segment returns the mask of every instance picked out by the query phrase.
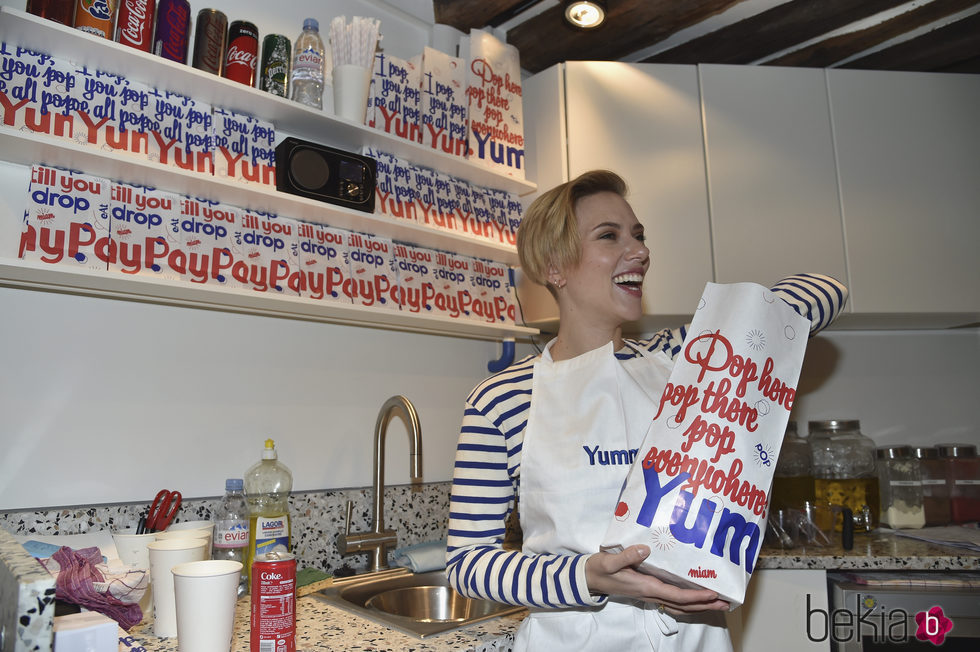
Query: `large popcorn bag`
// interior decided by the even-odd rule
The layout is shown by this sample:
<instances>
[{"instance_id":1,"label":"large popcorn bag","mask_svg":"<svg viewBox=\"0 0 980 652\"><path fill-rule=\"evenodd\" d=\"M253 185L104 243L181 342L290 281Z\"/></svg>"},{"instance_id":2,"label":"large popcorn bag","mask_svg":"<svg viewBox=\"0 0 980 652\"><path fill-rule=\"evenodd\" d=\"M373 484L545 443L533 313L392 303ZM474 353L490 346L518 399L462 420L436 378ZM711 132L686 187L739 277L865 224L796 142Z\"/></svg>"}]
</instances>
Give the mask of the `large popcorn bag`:
<instances>
[{"instance_id":1,"label":"large popcorn bag","mask_svg":"<svg viewBox=\"0 0 980 652\"><path fill-rule=\"evenodd\" d=\"M750 283L720 285L708 283L642 444L631 467L602 544L603 551L618 552L633 544L647 544L653 552L637 569L683 588L709 588L736 607L742 603L762 544L771 483L784 432L794 400L810 325L808 321L766 288Z\"/></svg>"}]
</instances>

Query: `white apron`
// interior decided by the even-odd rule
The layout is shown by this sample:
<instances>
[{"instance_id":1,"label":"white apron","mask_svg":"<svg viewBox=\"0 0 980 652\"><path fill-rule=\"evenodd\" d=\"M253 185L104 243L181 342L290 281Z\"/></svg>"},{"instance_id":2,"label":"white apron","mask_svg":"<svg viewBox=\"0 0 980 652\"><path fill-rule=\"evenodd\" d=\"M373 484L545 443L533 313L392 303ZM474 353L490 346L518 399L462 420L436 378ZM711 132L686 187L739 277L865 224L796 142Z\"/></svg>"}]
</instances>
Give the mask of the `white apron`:
<instances>
[{"instance_id":1,"label":"white apron","mask_svg":"<svg viewBox=\"0 0 980 652\"><path fill-rule=\"evenodd\" d=\"M630 451L638 449L654 415L673 364L666 354L637 349L642 355L623 361L616 360L612 342L569 360L554 362L550 354L553 339L533 368L531 405L523 442L520 481L520 520L524 537L524 553L580 554L597 552L631 464ZM537 652L579 650L620 652L636 650L725 652L732 649L721 611L677 619L641 602L617 597L598 607L552 610L532 610L517 632L515 650Z\"/></svg>"}]
</instances>

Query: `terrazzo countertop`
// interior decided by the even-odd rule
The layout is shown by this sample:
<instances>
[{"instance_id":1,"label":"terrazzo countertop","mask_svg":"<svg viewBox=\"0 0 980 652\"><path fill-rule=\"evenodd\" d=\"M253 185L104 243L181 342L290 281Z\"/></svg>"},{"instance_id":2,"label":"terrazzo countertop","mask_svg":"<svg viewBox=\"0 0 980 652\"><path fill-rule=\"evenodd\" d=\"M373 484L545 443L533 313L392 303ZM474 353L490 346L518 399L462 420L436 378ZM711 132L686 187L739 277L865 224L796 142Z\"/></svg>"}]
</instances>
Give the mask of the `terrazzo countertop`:
<instances>
[{"instance_id":1,"label":"terrazzo countertop","mask_svg":"<svg viewBox=\"0 0 980 652\"><path fill-rule=\"evenodd\" d=\"M312 596L297 599L297 623L296 652L323 652L343 650L417 652L486 652L512 649L515 633L525 613L521 612L457 630L420 639L390 629L328 604ZM132 629L128 636L120 629L120 652L177 652L177 638L162 639L152 635L152 623L144 623ZM249 597L245 596L237 603L232 652L249 652L250 630Z\"/></svg>"},{"instance_id":2,"label":"terrazzo countertop","mask_svg":"<svg viewBox=\"0 0 980 652\"><path fill-rule=\"evenodd\" d=\"M968 549L930 543L899 535L889 530L877 530L869 534L855 534L853 549L845 551L839 543L828 547L808 546L784 549L764 547L759 557L756 567L764 569L822 569L827 570L848 569L883 570L980 570L980 554Z\"/></svg>"}]
</instances>

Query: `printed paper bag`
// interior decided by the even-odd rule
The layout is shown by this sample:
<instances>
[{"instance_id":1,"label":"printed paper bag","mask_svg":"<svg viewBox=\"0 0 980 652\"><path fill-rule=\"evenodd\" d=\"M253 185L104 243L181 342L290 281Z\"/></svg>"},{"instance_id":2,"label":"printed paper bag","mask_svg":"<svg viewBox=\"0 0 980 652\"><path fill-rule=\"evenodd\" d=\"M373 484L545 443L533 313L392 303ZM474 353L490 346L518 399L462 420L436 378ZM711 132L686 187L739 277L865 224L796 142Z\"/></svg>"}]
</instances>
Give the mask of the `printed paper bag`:
<instances>
[{"instance_id":1,"label":"printed paper bag","mask_svg":"<svg viewBox=\"0 0 980 652\"><path fill-rule=\"evenodd\" d=\"M710 588L734 606L741 604L763 540L769 492L776 461L795 396L810 323L763 286L749 283L722 285L708 283L659 402L659 406L632 465L601 548L615 553L632 544L647 544L653 552L638 569L683 588Z\"/></svg>"}]
</instances>

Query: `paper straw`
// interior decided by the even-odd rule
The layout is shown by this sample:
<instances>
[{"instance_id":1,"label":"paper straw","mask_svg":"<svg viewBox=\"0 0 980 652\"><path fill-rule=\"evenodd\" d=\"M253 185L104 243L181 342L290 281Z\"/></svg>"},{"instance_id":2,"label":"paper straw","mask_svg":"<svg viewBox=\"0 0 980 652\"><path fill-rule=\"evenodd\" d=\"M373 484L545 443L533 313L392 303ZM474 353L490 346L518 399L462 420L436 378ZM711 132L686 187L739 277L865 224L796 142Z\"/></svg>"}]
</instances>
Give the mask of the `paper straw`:
<instances>
[{"instance_id":1,"label":"paper straw","mask_svg":"<svg viewBox=\"0 0 980 652\"><path fill-rule=\"evenodd\" d=\"M364 67L373 67L374 55L378 43L381 39L380 32L380 21L376 19L355 16L349 25L345 16L337 16L330 22L329 37L334 66L352 64Z\"/></svg>"}]
</instances>

